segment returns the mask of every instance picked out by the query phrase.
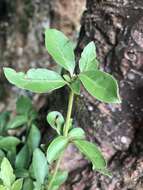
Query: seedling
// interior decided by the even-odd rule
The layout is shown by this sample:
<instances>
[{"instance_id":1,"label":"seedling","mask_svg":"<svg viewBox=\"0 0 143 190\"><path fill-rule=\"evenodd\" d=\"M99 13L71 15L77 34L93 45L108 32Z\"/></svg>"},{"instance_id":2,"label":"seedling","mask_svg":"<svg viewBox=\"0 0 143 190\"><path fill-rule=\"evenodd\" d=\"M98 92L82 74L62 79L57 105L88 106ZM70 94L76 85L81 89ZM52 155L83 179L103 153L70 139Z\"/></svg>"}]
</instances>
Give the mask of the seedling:
<instances>
[{"instance_id":1,"label":"seedling","mask_svg":"<svg viewBox=\"0 0 143 190\"><path fill-rule=\"evenodd\" d=\"M48 113L47 117L47 121L51 126L57 132L57 136L51 143L47 149L46 153L47 157L48 165L55 165L54 169L50 169L50 171L48 174L47 163L44 155L39 148L34 151L33 162L32 166L35 172L35 176L36 180L35 185L35 189L57 190L66 180L68 175L67 171L60 171L59 168L65 150L70 143L74 144L79 150L88 160L92 162L93 169L106 175L111 175L107 168L107 164L102 154L99 149L95 143L88 142L86 139L86 135L83 129L78 127L74 128L73 122L71 117L72 113L72 109L75 95L80 95L80 90L82 84L88 92L90 94L98 100L107 103L120 103L119 91L117 83L113 76L100 70L99 69L99 63L96 57L96 50L94 42L90 42L84 49L81 55L79 62L79 72L77 75L75 72L75 62L74 49L72 44L68 38L64 34L59 31L55 29L47 29L45 32L45 44L48 51L55 61L58 64L67 71L67 74L62 75L50 70L41 68L28 70L27 73L17 72L10 68L4 68L4 72L7 79L13 84L20 88L28 90L32 92L39 93L47 93L60 88L64 86L68 86L70 91L69 96L69 100L66 119L63 117L61 113L55 111ZM37 165L38 162L40 162L42 166Z\"/></svg>"}]
</instances>

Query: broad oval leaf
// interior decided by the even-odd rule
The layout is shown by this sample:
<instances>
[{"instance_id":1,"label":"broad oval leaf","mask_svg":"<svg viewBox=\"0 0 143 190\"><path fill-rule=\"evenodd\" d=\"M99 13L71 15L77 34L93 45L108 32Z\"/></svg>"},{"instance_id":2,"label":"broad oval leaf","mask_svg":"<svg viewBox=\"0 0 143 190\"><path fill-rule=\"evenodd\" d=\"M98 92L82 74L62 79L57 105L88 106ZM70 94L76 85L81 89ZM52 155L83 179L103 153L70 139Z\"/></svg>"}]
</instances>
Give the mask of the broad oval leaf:
<instances>
[{"instance_id":1,"label":"broad oval leaf","mask_svg":"<svg viewBox=\"0 0 143 190\"><path fill-rule=\"evenodd\" d=\"M23 183L23 179L19 179L15 181L12 186L12 190L21 190L22 188Z\"/></svg>"},{"instance_id":2,"label":"broad oval leaf","mask_svg":"<svg viewBox=\"0 0 143 190\"><path fill-rule=\"evenodd\" d=\"M44 184L45 178L47 177L48 171L48 167L47 160L43 152L38 148L36 149L35 150L33 154L33 157L32 164L34 175L36 179L37 182L38 180L38 183L42 184L40 185Z\"/></svg>"},{"instance_id":3,"label":"broad oval leaf","mask_svg":"<svg viewBox=\"0 0 143 190\"><path fill-rule=\"evenodd\" d=\"M79 75L79 77L87 91L93 96L97 99L106 103L121 103L120 97L119 94L119 90L117 82L110 74L97 70L93 71L90 71L84 72Z\"/></svg>"},{"instance_id":4,"label":"broad oval leaf","mask_svg":"<svg viewBox=\"0 0 143 190\"><path fill-rule=\"evenodd\" d=\"M47 116L47 120L51 127L56 130L59 135L62 133L62 128L64 123L64 119L61 113L56 111L54 111L50 112Z\"/></svg>"},{"instance_id":5,"label":"broad oval leaf","mask_svg":"<svg viewBox=\"0 0 143 190\"><path fill-rule=\"evenodd\" d=\"M98 67L99 63L97 59L96 58L96 48L94 43L93 41L88 44L86 46L83 51L81 55L81 57L79 61L79 67L81 72L86 71L92 70L96 70Z\"/></svg>"},{"instance_id":6,"label":"broad oval leaf","mask_svg":"<svg viewBox=\"0 0 143 190\"><path fill-rule=\"evenodd\" d=\"M23 115L17 115L19 116L15 116L7 125L6 129L13 129L21 127L25 124L26 124L28 120L27 116Z\"/></svg>"},{"instance_id":7,"label":"broad oval leaf","mask_svg":"<svg viewBox=\"0 0 143 190\"><path fill-rule=\"evenodd\" d=\"M16 157L15 166L15 167L19 169L24 168L28 168L29 163L30 159L30 155L29 148L27 144L25 144L19 152Z\"/></svg>"},{"instance_id":8,"label":"broad oval leaf","mask_svg":"<svg viewBox=\"0 0 143 190\"><path fill-rule=\"evenodd\" d=\"M85 139L85 133L83 129L81 128L74 128L69 132L68 136L70 140L84 139Z\"/></svg>"},{"instance_id":9,"label":"broad oval leaf","mask_svg":"<svg viewBox=\"0 0 143 190\"><path fill-rule=\"evenodd\" d=\"M50 165L53 161L54 161L60 156L61 152L63 152L66 147L68 143L68 139L67 138L63 136L60 136L56 138L52 141L47 150L47 159Z\"/></svg>"},{"instance_id":10,"label":"broad oval leaf","mask_svg":"<svg viewBox=\"0 0 143 190\"><path fill-rule=\"evenodd\" d=\"M104 170L107 166L106 162L100 151L96 145L85 140L76 140L72 142L74 142L74 143L81 152L92 162L94 169L97 169L98 171L100 170Z\"/></svg>"},{"instance_id":11,"label":"broad oval leaf","mask_svg":"<svg viewBox=\"0 0 143 190\"><path fill-rule=\"evenodd\" d=\"M2 180L4 185L9 188L10 188L13 183L15 180L15 176L13 172L13 169L8 159L6 158L4 158L1 164L1 175L0 176Z\"/></svg>"},{"instance_id":12,"label":"broad oval leaf","mask_svg":"<svg viewBox=\"0 0 143 190\"><path fill-rule=\"evenodd\" d=\"M0 149L7 150L5 151L13 150L13 148L15 148L20 142L20 140L19 139L15 137L10 136L8 137L4 137L0 139Z\"/></svg>"},{"instance_id":13,"label":"broad oval leaf","mask_svg":"<svg viewBox=\"0 0 143 190\"><path fill-rule=\"evenodd\" d=\"M45 93L62 87L66 84L66 80L65 82L62 77L57 73L53 71L45 69L30 69L26 74L22 72L17 72L14 70L10 68L4 68L4 72L6 77L9 82L15 85L20 88L28 90L33 92L40 93Z\"/></svg>"},{"instance_id":14,"label":"broad oval leaf","mask_svg":"<svg viewBox=\"0 0 143 190\"><path fill-rule=\"evenodd\" d=\"M61 32L55 29L47 29L45 32L45 44L47 49L49 53L53 58L56 62L58 64L64 68L68 71L69 71L72 76L74 71L75 65L75 60L73 46L69 39Z\"/></svg>"}]
</instances>

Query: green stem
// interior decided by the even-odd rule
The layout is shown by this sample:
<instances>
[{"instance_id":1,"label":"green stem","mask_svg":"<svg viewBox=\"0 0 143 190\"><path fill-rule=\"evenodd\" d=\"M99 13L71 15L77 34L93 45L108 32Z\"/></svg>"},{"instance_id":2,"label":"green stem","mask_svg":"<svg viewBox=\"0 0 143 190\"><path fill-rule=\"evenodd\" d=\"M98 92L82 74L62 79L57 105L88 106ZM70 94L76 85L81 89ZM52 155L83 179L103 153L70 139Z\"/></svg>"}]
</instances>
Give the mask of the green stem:
<instances>
[{"instance_id":1,"label":"green stem","mask_svg":"<svg viewBox=\"0 0 143 190\"><path fill-rule=\"evenodd\" d=\"M66 137L68 134L68 132L70 128L70 123L72 111L74 96L74 94L71 90L69 97L68 109L67 114L66 120L63 131L64 131L64 136ZM52 186L56 176L61 162L64 152L60 155L60 156L58 160L57 161L56 165L54 169L54 174L53 172L52 178L49 183L47 189L48 190L50 190Z\"/></svg>"},{"instance_id":2,"label":"green stem","mask_svg":"<svg viewBox=\"0 0 143 190\"><path fill-rule=\"evenodd\" d=\"M68 134L68 132L70 128L70 123L72 111L74 96L74 94L72 90L70 93L68 107L67 115L65 124L64 129L64 136L67 136Z\"/></svg>"},{"instance_id":3,"label":"green stem","mask_svg":"<svg viewBox=\"0 0 143 190\"><path fill-rule=\"evenodd\" d=\"M52 178L49 183L47 189L48 190L50 190L53 184L53 182L54 182L59 168L63 155L63 153L62 153L57 161L56 165L54 169L54 174L53 172Z\"/></svg>"}]
</instances>

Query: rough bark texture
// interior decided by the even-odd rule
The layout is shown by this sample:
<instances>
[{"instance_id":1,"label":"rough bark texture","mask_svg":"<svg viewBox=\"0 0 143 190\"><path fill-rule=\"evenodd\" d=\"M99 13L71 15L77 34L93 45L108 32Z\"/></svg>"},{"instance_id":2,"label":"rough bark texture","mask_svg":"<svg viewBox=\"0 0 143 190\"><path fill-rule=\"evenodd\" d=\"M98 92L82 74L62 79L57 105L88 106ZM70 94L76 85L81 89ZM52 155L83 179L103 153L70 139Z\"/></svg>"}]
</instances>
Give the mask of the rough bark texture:
<instances>
[{"instance_id":1,"label":"rough bark texture","mask_svg":"<svg viewBox=\"0 0 143 190\"><path fill-rule=\"evenodd\" d=\"M87 0L87 9L84 13L82 19L82 23L77 51L77 55L79 55L84 47L89 41L93 40L96 45L98 58L101 62L101 66L104 70L113 74L118 79L120 86L120 92L122 99L122 105L108 105L97 101L82 90L86 98L82 100L80 100L78 114L79 125L88 131L89 139L94 142L98 143L109 163L109 166L114 176L110 179L101 175L92 172L90 164L86 163L79 164L72 164L73 177L75 174L75 170L79 172L76 179L74 178L72 185L66 187L65 189L84 190L84 189L97 190L119 190L124 189L139 190L143 189L143 180L142 176L143 172L143 142L142 138L143 130L143 121L142 117L143 113L143 35L143 0L138 0L134 1L130 0ZM77 161L76 157L71 155L71 157ZM81 157L78 161L81 163Z\"/></svg>"}]
</instances>

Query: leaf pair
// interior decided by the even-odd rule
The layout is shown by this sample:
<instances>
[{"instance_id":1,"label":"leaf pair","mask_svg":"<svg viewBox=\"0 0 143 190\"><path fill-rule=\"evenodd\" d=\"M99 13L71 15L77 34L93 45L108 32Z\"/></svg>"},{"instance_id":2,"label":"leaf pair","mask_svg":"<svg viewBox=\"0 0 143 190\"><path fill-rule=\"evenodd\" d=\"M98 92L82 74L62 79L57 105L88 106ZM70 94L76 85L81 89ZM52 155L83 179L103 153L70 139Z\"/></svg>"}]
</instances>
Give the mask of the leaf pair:
<instances>
[{"instance_id":1,"label":"leaf pair","mask_svg":"<svg viewBox=\"0 0 143 190\"><path fill-rule=\"evenodd\" d=\"M47 150L47 159L49 164L51 164L60 157L60 156L64 151L68 145L69 143L73 143L80 151L82 153L91 161L94 169L106 175L110 175L107 169L107 165L105 160L100 151L96 145L85 140L85 135L84 131L80 128L74 128L69 132L68 136L69 137L59 136L55 139L52 141Z\"/></svg>"}]
</instances>

